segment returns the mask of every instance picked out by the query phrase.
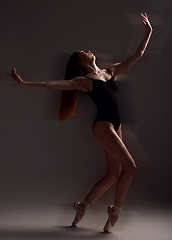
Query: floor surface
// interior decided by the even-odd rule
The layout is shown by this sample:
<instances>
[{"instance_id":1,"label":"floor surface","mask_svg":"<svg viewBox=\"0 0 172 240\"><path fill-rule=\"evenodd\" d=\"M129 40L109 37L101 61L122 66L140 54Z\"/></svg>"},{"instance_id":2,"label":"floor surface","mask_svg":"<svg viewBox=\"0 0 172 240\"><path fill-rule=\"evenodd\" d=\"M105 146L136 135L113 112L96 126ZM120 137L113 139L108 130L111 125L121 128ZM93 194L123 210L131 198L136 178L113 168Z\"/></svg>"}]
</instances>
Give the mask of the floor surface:
<instances>
[{"instance_id":1,"label":"floor surface","mask_svg":"<svg viewBox=\"0 0 172 240\"><path fill-rule=\"evenodd\" d=\"M92 208L88 209L86 214L83 219L77 227L73 228L71 225L75 211L71 208L62 206L61 208L57 209L53 208L45 209L26 209L22 208L5 209L1 211L0 220L0 239L5 240L13 240L24 239L22 240L34 239L38 240L40 239L47 240L51 239L74 240L95 239L122 240L172 240L172 212L168 210L156 209L157 210L143 209L135 210L123 209L120 218L110 233L103 233L102 229L107 218L106 210L100 207L95 209Z\"/></svg>"}]
</instances>

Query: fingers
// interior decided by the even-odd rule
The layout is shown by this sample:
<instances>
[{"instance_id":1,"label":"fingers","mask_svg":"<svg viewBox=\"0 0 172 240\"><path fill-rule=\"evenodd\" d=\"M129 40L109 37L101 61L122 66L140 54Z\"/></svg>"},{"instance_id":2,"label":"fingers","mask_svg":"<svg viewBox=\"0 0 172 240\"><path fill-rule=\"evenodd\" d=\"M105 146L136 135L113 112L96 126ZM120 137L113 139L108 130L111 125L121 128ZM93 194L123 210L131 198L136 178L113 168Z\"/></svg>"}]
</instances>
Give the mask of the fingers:
<instances>
[{"instance_id":1,"label":"fingers","mask_svg":"<svg viewBox=\"0 0 172 240\"><path fill-rule=\"evenodd\" d=\"M148 18L147 14L145 12L145 16Z\"/></svg>"},{"instance_id":2,"label":"fingers","mask_svg":"<svg viewBox=\"0 0 172 240\"><path fill-rule=\"evenodd\" d=\"M6 73L11 76L16 75L17 75L16 70L15 68L12 68L11 73L9 72Z\"/></svg>"},{"instance_id":3,"label":"fingers","mask_svg":"<svg viewBox=\"0 0 172 240\"><path fill-rule=\"evenodd\" d=\"M142 20L143 23L146 27L146 22Z\"/></svg>"},{"instance_id":4,"label":"fingers","mask_svg":"<svg viewBox=\"0 0 172 240\"><path fill-rule=\"evenodd\" d=\"M141 13L142 16L148 18L147 14L146 13L142 14L144 13Z\"/></svg>"},{"instance_id":5,"label":"fingers","mask_svg":"<svg viewBox=\"0 0 172 240\"><path fill-rule=\"evenodd\" d=\"M16 76L17 75L16 70L15 68L12 68L12 74L13 72Z\"/></svg>"},{"instance_id":6,"label":"fingers","mask_svg":"<svg viewBox=\"0 0 172 240\"><path fill-rule=\"evenodd\" d=\"M7 72L8 75L14 78L14 77L18 76L16 77L20 77L19 73L18 75L15 68L12 68L11 72Z\"/></svg>"},{"instance_id":7,"label":"fingers","mask_svg":"<svg viewBox=\"0 0 172 240\"><path fill-rule=\"evenodd\" d=\"M152 32L152 28L147 15L145 12L144 14L142 13L140 14L142 19L142 23L143 23L147 31Z\"/></svg>"},{"instance_id":8,"label":"fingers","mask_svg":"<svg viewBox=\"0 0 172 240\"><path fill-rule=\"evenodd\" d=\"M141 17L145 20L148 20L148 17L146 13L145 14L141 13Z\"/></svg>"},{"instance_id":9,"label":"fingers","mask_svg":"<svg viewBox=\"0 0 172 240\"><path fill-rule=\"evenodd\" d=\"M146 16L141 13L141 17L144 19L146 19Z\"/></svg>"},{"instance_id":10,"label":"fingers","mask_svg":"<svg viewBox=\"0 0 172 240\"><path fill-rule=\"evenodd\" d=\"M149 24L149 22L147 14L145 12L145 16L143 13L141 13L142 21L145 27L146 27L147 24Z\"/></svg>"},{"instance_id":11,"label":"fingers","mask_svg":"<svg viewBox=\"0 0 172 240\"><path fill-rule=\"evenodd\" d=\"M20 85L23 81L20 76L21 75L17 73L15 68L12 68L11 72L7 72L7 74L10 76L16 81L17 81Z\"/></svg>"}]
</instances>

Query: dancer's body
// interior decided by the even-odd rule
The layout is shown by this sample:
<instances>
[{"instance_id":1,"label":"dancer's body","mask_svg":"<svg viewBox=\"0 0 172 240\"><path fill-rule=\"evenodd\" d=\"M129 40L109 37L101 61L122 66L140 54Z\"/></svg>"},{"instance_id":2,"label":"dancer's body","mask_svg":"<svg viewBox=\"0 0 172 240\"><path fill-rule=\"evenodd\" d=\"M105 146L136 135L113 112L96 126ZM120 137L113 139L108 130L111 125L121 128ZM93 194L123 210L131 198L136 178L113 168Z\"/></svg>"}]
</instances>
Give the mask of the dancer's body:
<instances>
[{"instance_id":1,"label":"dancer's body","mask_svg":"<svg viewBox=\"0 0 172 240\"><path fill-rule=\"evenodd\" d=\"M76 104L76 97L79 90L87 93L96 104L98 108L98 112L92 128L93 134L96 140L101 144L105 151L107 164L107 172L103 178L98 181L82 202L77 202L73 205L76 211L75 219L72 223L74 227L82 218L87 208L93 201L99 197L111 186L116 183L115 197L114 204L108 208L108 219L104 227L105 232L109 231L111 227L113 227L118 218L121 207L137 168L135 162L122 141L122 135L120 113L117 91L115 80L117 79L117 76L133 65L143 54L146 48L152 33L152 28L146 14L141 14L142 21L146 29L146 34L135 53L120 63L113 64L106 69L101 69L95 64L96 57L89 51L78 51L73 53L68 63L66 73L66 78L69 81L63 80L48 82L24 82L16 72L15 68L8 74L16 80L20 84L27 87L49 89L54 89L65 90L64 93L61 108L61 120L69 118L74 112ZM72 106L70 105L70 101L66 101L70 94L71 99L75 99ZM63 105L68 104L71 111L68 109L64 111Z\"/></svg>"}]
</instances>

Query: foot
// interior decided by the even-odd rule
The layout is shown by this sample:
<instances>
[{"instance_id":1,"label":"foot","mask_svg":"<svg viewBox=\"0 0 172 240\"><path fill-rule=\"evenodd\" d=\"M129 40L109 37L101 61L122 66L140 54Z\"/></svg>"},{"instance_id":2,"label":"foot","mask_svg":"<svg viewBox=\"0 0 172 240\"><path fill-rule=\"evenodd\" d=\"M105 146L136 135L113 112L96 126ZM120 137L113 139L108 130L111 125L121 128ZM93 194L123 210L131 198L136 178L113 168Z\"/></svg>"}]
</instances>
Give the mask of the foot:
<instances>
[{"instance_id":1,"label":"foot","mask_svg":"<svg viewBox=\"0 0 172 240\"><path fill-rule=\"evenodd\" d=\"M109 231L115 224L118 219L120 211L121 211L121 208L115 205L116 206L109 206L107 211L108 213L108 219L103 229L105 233L106 232L110 232Z\"/></svg>"},{"instance_id":2,"label":"foot","mask_svg":"<svg viewBox=\"0 0 172 240\"><path fill-rule=\"evenodd\" d=\"M85 213L86 207L86 205L81 202L76 202L73 204L73 208L76 210L76 214L74 219L72 223L72 226L76 226L81 220L83 217Z\"/></svg>"}]
</instances>

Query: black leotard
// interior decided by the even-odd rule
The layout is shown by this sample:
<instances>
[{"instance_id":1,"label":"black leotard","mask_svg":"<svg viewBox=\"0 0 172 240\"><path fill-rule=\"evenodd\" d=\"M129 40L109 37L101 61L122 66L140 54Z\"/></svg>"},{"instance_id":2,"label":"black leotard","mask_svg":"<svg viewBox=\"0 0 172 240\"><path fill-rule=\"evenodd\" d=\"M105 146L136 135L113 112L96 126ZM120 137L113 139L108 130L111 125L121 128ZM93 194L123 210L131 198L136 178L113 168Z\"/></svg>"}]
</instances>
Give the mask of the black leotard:
<instances>
[{"instance_id":1,"label":"black leotard","mask_svg":"<svg viewBox=\"0 0 172 240\"><path fill-rule=\"evenodd\" d=\"M111 78L107 81L106 82L101 80L95 79L90 78L86 76L88 78L92 80L93 86L91 91L87 92L86 92L91 98L96 105L97 107L97 114L93 124L93 127L95 123L99 121L107 121L111 123L114 127L115 131L117 131L121 123L121 118L119 101L117 89L117 86L113 76L111 72L107 69L111 75Z\"/></svg>"}]
</instances>

